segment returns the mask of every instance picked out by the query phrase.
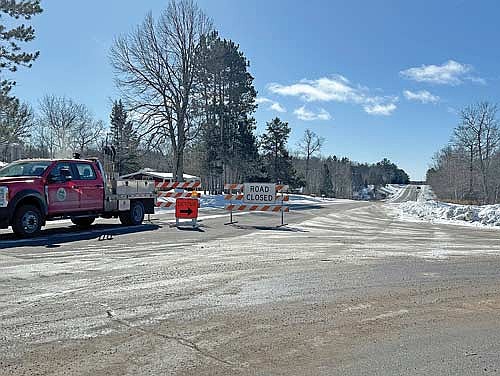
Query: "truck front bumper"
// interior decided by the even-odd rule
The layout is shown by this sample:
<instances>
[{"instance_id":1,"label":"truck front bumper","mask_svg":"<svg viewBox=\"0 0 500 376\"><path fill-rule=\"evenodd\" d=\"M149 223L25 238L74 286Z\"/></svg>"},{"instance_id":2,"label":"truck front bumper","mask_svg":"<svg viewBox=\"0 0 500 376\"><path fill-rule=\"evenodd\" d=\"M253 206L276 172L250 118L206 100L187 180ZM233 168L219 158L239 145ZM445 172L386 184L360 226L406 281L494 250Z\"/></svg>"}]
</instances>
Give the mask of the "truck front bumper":
<instances>
[{"instance_id":1,"label":"truck front bumper","mask_svg":"<svg viewBox=\"0 0 500 376\"><path fill-rule=\"evenodd\" d=\"M0 228L7 228L9 225L9 221L10 217L9 215L10 213L8 207L0 207Z\"/></svg>"}]
</instances>

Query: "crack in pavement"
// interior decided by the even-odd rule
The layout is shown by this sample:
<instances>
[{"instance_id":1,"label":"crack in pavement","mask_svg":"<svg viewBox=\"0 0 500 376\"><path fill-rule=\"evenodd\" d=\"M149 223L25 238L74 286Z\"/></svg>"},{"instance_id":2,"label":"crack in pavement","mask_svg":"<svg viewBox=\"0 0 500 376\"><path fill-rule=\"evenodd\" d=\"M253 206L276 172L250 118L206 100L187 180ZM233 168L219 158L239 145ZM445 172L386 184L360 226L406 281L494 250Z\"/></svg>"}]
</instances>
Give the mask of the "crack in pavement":
<instances>
[{"instance_id":1,"label":"crack in pavement","mask_svg":"<svg viewBox=\"0 0 500 376\"><path fill-rule=\"evenodd\" d=\"M247 368L239 364L235 364L224 359L220 358L201 348L194 342L185 338L177 336L172 336L164 333L152 331L144 328L141 326L135 326L123 319L117 316L112 309L107 306L103 304L99 303L102 306L106 308L106 312L108 317L116 322L136 331L143 333L148 334L159 337L165 339L174 341L178 343L183 346L187 347L204 356L211 359L229 366L233 368Z\"/></svg>"}]
</instances>

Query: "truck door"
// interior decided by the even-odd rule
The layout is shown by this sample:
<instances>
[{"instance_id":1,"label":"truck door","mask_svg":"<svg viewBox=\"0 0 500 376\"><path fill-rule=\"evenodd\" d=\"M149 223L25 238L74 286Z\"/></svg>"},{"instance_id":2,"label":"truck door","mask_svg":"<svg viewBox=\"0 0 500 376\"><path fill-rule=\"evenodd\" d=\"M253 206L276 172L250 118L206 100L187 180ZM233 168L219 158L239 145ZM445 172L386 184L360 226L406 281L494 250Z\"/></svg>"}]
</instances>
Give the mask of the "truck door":
<instances>
[{"instance_id":1,"label":"truck door","mask_svg":"<svg viewBox=\"0 0 500 376\"><path fill-rule=\"evenodd\" d=\"M95 167L92 163L82 162L74 162L77 174L77 176L74 181L78 185L80 193L80 210L85 211L102 211L104 207L104 184L100 175L96 171Z\"/></svg>"},{"instance_id":2,"label":"truck door","mask_svg":"<svg viewBox=\"0 0 500 376\"><path fill-rule=\"evenodd\" d=\"M72 180L66 180L59 170L66 169L72 173L72 179L74 173L69 162L58 162L49 173L47 185L48 207L49 215L60 214L71 212L75 212L79 210L80 193Z\"/></svg>"}]
</instances>

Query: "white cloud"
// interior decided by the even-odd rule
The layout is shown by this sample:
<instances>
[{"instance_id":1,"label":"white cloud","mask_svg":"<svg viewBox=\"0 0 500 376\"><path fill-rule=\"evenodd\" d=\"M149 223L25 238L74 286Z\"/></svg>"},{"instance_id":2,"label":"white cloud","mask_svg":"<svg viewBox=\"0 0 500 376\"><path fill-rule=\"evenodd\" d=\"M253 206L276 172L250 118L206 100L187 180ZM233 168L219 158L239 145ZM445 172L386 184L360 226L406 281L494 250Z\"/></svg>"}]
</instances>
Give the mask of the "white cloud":
<instances>
[{"instance_id":1,"label":"white cloud","mask_svg":"<svg viewBox=\"0 0 500 376\"><path fill-rule=\"evenodd\" d=\"M274 102L269 99L264 97L259 97L254 101L258 104L262 104L271 103Z\"/></svg>"},{"instance_id":2,"label":"white cloud","mask_svg":"<svg viewBox=\"0 0 500 376\"><path fill-rule=\"evenodd\" d=\"M371 115L377 115L388 116L392 114L396 109L397 107L395 103L391 103L383 104L376 103L374 104L365 104L363 107L365 112Z\"/></svg>"},{"instance_id":3,"label":"white cloud","mask_svg":"<svg viewBox=\"0 0 500 376\"><path fill-rule=\"evenodd\" d=\"M331 120L332 118L329 112L324 109L320 109L319 113L317 115L318 119L321 120Z\"/></svg>"},{"instance_id":4,"label":"white cloud","mask_svg":"<svg viewBox=\"0 0 500 376\"><path fill-rule=\"evenodd\" d=\"M345 77L338 75L328 78L324 77L316 80L301 80L300 82L290 85L283 85L275 83L269 84L268 89L273 93L288 96L297 96L308 102L319 101L353 102L358 103L362 100L362 95L359 90L351 86L349 82Z\"/></svg>"},{"instance_id":5,"label":"white cloud","mask_svg":"<svg viewBox=\"0 0 500 376\"><path fill-rule=\"evenodd\" d=\"M407 99L411 101L418 101L425 104L428 103L436 103L440 101L440 97L432 94L428 91L426 90L416 91L418 92L413 92L409 90L405 90L403 93L406 98Z\"/></svg>"},{"instance_id":6,"label":"white cloud","mask_svg":"<svg viewBox=\"0 0 500 376\"><path fill-rule=\"evenodd\" d=\"M282 113L286 112L286 110L280 103L276 102L269 107L269 108L274 111Z\"/></svg>"},{"instance_id":7,"label":"white cloud","mask_svg":"<svg viewBox=\"0 0 500 376\"><path fill-rule=\"evenodd\" d=\"M296 83L289 85L284 85L276 83L272 83L268 85L268 90L275 94L286 96L295 96L306 102L330 102L351 103L361 105L365 112L372 115L389 115L396 109L397 97L387 96L373 96L368 89L359 85L353 85L346 77L339 75L335 75L330 77L323 77L316 80L310 80L304 79ZM306 109L301 107L293 112L298 116L310 117L302 111L296 112L301 109ZM322 115L326 118L326 113Z\"/></svg>"},{"instance_id":8,"label":"white cloud","mask_svg":"<svg viewBox=\"0 0 500 376\"><path fill-rule=\"evenodd\" d=\"M469 76L465 79L472 81L470 82L477 83L482 85L486 85L486 80L480 77Z\"/></svg>"},{"instance_id":9,"label":"white cloud","mask_svg":"<svg viewBox=\"0 0 500 376\"><path fill-rule=\"evenodd\" d=\"M466 80L484 84L485 80L479 77L475 77L470 75L474 70L471 65L459 63L453 60L449 60L441 65L423 65L419 67L414 67L401 71L400 75L405 78L419 82L449 85L458 85L462 83Z\"/></svg>"},{"instance_id":10,"label":"white cloud","mask_svg":"<svg viewBox=\"0 0 500 376\"><path fill-rule=\"evenodd\" d=\"M268 98L264 97L258 97L255 102L258 104L268 104L267 109L282 113L286 112L286 109L279 103Z\"/></svg>"},{"instance_id":11,"label":"white cloud","mask_svg":"<svg viewBox=\"0 0 500 376\"><path fill-rule=\"evenodd\" d=\"M329 112L324 109L320 109L318 112L314 112L310 110L306 109L305 105L300 107L294 110L294 114L296 115L298 119L306 121L321 120L331 120L331 116Z\"/></svg>"}]
</instances>

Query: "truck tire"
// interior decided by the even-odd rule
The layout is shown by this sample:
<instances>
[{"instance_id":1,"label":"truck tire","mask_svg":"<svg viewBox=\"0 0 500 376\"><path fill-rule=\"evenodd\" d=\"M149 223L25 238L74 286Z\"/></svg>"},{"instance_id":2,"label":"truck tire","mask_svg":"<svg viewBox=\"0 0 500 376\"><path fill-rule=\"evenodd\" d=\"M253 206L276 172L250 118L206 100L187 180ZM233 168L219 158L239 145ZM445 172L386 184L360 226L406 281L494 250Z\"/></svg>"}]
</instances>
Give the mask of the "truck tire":
<instances>
[{"instance_id":1,"label":"truck tire","mask_svg":"<svg viewBox=\"0 0 500 376\"><path fill-rule=\"evenodd\" d=\"M42 226L42 215L40 211L36 206L30 205L23 205L16 209L13 219L12 228L14 233L19 237L26 238L33 237L39 234Z\"/></svg>"},{"instance_id":2,"label":"truck tire","mask_svg":"<svg viewBox=\"0 0 500 376\"><path fill-rule=\"evenodd\" d=\"M139 201L132 201L130 205L130 211L120 213L119 216L120 220L123 225L134 226L142 224L144 217L145 211L143 203Z\"/></svg>"},{"instance_id":3,"label":"truck tire","mask_svg":"<svg viewBox=\"0 0 500 376\"><path fill-rule=\"evenodd\" d=\"M78 218L71 218L72 223L76 225L78 227L84 229L88 228L94 223L95 219L94 217L82 217Z\"/></svg>"}]
</instances>

